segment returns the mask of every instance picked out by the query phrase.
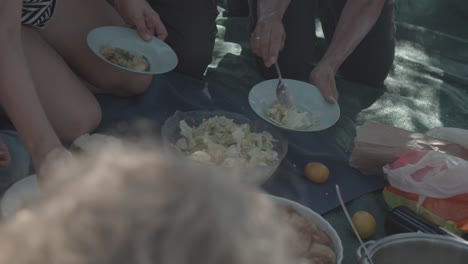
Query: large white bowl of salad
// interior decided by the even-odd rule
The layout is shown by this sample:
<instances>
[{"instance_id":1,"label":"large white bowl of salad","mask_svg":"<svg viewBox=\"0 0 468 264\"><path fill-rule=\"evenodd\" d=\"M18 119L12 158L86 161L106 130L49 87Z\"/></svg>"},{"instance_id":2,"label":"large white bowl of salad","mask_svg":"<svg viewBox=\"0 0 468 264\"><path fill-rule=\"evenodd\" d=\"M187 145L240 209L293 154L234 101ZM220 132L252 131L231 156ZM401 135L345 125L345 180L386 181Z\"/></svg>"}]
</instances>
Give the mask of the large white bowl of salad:
<instances>
[{"instance_id":1,"label":"large white bowl of salad","mask_svg":"<svg viewBox=\"0 0 468 264\"><path fill-rule=\"evenodd\" d=\"M287 153L288 146L287 141L280 132L260 120L252 120L242 115L230 112L220 111L191 111L189 112L177 112L165 122L162 128L162 137L164 145L173 152L194 161L222 168L235 170L243 182L251 184L260 185L272 176Z\"/></svg>"}]
</instances>

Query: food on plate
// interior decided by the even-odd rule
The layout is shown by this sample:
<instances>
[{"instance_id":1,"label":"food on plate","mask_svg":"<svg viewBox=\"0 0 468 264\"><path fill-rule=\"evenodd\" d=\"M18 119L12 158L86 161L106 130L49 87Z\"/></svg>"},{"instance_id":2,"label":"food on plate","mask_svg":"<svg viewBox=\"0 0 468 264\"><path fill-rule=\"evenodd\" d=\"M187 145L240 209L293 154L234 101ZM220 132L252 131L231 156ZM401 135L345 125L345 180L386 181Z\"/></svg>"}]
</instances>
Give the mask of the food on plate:
<instances>
[{"instance_id":1,"label":"food on plate","mask_svg":"<svg viewBox=\"0 0 468 264\"><path fill-rule=\"evenodd\" d=\"M328 235L317 227L317 225L306 219L292 206L281 206L283 216L285 221L291 225L293 232L290 243L294 254L301 259L301 263L314 264L336 264L336 254L333 248L332 242Z\"/></svg>"},{"instance_id":2,"label":"food on plate","mask_svg":"<svg viewBox=\"0 0 468 264\"><path fill-rule=\"evenodd\" d=\"M205 120L196 127L189 126L185 120L180 121L179 125L181 136L176 142L175 147L191 159L198 161L216 165L223 167L264 167L279 159L278 152L274 150L274 142L277 142L270 133L265 131L259 133L252 132L249 124L238 124L232 119L222 116L216 116Z\"/></svg>"},{"instance_id":3,"label":"food on plate","mask_svg":"<svg viewBox=\"0 0 468 264\"><path fill-rule=\"evenodd\" d=\"M150 71L151 67L148 59L144 56L135 54L135 53L119 48L113 47L110 45L104 45L100 50L101 55L107 60L117 65L136 71L144 72Z\"/></svg>"},{"instance_id":4,"label":"food on plate","mask_svg":"<svg viewBox=\"0 0 468 264\"><path fill-rule=\"evenodd\" d=\"M304 171L305 174L308 179L315 183L323 183L327 181L329 177L329 170L324 164L317 162L310 162L305 166Z\"/></svg>"},{"instance_id":5,"label":"food on plate","mask_svg":"<svg viewBox=\"0 0 468 264\"><path fill-rule=\"evenodd\" d=\"M276 99L272 104L267 110L267 116L273 121L288 128L295 129L301 129L312 125L316 125L320 119L318 113L311 113L298 110L294 108L288 109L281 104Z\"/></svg>"},{"instance_id":6,"label":"food on plate","mask_svg":"<svg viewBox=\"0 0 468 264\"><path fill-rule=\"evenodd\" d=\"M365 211L357 211L352 217L352 221L359 235L362 239L367 239L371 238L374 234L376 229L376 223L375 219L369 212Z\"/></svg>"}]
</instances>

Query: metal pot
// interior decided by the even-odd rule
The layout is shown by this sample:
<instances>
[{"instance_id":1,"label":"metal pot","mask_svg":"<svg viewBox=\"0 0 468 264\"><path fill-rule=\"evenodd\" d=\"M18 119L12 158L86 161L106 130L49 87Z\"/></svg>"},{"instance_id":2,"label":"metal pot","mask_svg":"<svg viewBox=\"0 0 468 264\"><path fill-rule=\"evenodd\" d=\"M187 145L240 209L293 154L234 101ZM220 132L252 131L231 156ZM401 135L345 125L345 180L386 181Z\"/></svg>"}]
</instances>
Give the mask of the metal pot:
<instances>
[{"instance_id":1,"label":"metal pot","mask_svg":"<svg viewBox=\"0 0 468 264\"><path fill-rule=\"evenodd\" d=\"M453 237L440 235L420 233L405 233L403 234L392 235L379 240L366 242L364 245L367 249L374 264L464 264L468 264L468 242ZM357 252L358 262L362 264L370 264L369 260L366 257L362 245Z\"/></svg>"}]
</instances>

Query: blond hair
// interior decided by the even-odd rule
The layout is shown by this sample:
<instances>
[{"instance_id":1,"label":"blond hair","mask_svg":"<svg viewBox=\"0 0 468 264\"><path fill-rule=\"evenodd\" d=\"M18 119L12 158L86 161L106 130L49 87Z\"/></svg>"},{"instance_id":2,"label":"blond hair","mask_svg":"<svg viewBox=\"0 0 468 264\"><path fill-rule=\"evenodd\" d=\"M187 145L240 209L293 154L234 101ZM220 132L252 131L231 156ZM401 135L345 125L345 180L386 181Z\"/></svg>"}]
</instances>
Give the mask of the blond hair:
<instances>
[{"instance_id":1,"label":"blond hair","mask_svg":"<svg viewBox=\"0 0 468 264\"><path fill-rule=\"evenodd\" d=\"M284 236L272 205L266 195L228 179L228 173L181 161L155 151L151 148L142 148L126 145L108 147L98 154L79 159L76 164L57 170L55 180L48 187L48 194L37 204L18 213L16 217L7 222L0 232L0 263L17 264L210 264L283 264L288 262Z\"/></svg>"}]
</instances>

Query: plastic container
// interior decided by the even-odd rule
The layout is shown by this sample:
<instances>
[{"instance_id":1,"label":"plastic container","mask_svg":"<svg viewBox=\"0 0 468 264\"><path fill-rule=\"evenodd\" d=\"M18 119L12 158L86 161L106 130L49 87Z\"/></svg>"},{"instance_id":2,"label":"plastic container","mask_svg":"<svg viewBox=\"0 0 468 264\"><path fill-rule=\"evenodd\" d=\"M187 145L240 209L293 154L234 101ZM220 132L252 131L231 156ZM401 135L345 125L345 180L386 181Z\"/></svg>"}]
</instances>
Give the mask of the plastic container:
<instances>
[{"instance_id":1,"label":"plastic container","mask_svg":"<svg viewBox=\"0 0 468 264\"><path fill-rule=\"evenodd\" d=\"M278 160L270 163L265 166L242 168L236 168L236 174L242 177L240 180L246 183L256 185L260 185L267 181L274 173L286 155L288 148L288 144L287 140L280 132L264 122L259 120L253 120L239 114L225 111L211 111L199 110L201 111L177 112L164 123L162 129L162 138L164 146L173 153L183 157L184 154L175 147L176 141L181 138L179 124L184 119L189 126L197 126L209 118L219 116L224 116L235 121L233 122L240 124L248 123L252 132L261 132L266 131L270 133L276 141L274 143L274 149L278 154Z\"/></svg>"}]
</instances>

